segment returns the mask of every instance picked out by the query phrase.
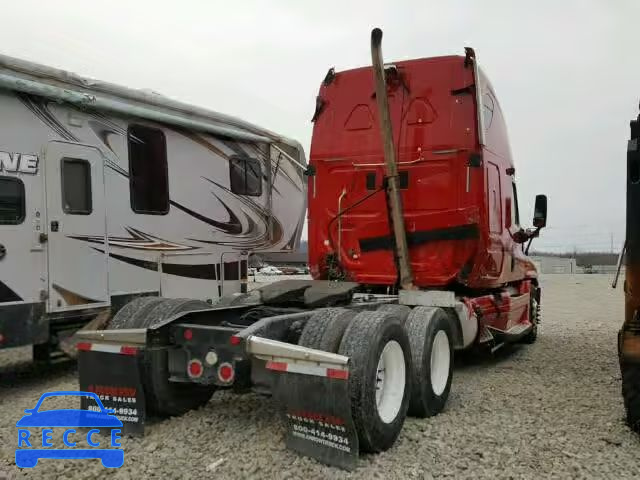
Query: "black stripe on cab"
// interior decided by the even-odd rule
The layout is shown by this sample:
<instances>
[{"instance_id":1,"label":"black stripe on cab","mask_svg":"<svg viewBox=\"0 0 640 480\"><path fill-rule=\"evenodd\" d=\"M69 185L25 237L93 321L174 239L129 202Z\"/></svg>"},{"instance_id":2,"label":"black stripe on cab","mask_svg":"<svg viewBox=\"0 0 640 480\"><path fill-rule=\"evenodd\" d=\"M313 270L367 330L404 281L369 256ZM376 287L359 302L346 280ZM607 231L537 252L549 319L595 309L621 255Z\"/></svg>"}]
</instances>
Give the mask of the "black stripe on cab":
<instances>
[{"instance_id":1,"label":"black stripe on cab","mask_svg":"<svg viewBox=\"0 0 640 480\"><path fill-rule=\"evenodd\" d=\"M430 242L439 241L472 239L479 237L478 224L468 224L431 230L427 230L407 233L407 240L409 247L415 246ZM360 249L363 253L379 250L389 250L393 249L394 239L392 235L366 238L359 241Z\"/></svg>"}]
</instances>

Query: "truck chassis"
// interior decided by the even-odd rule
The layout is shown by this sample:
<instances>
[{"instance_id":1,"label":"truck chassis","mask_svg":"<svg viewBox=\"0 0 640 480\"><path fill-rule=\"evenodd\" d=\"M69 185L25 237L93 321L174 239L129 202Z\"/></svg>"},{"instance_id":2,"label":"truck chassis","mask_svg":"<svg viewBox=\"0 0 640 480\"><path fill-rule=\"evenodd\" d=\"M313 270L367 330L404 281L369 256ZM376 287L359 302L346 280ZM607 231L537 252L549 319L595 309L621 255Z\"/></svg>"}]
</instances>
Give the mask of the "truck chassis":
<instances>
[{"instance_id":1,"label":"truck chassis","mask_svg":"<svg viewBox=\"0 0 640 480\"><path fill-rule=\"evenodd\" d=\"M367 294L359 284L347 282L283 280L250 293L227 298L213 308L187 300L144 298L135 300L112 319L109 330L78 332L80 390L97 393L107 408L114 408L129 433L142 434L147 416L180 415L207 402L216 389L231 389L238 394L253 391L272 395L283 408L288 447L329 464L349 469L356 466L359 451L379 452L394 444L407 414L422 417L433 416L443 410L451 385L453 349L475 348L496 348L507 342L535 340L540 292L530 283L479 297L463 297L449 291L412 291L395 296Z\"/></svg>"}]
</instances>

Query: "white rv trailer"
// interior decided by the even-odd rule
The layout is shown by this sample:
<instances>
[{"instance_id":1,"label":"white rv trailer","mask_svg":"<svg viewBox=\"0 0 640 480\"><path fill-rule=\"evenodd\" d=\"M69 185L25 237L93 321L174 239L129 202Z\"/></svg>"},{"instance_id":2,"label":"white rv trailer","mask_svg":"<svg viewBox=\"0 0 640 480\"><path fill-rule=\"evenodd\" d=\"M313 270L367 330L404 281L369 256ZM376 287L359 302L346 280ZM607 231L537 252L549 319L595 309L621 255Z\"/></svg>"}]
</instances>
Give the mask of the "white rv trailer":
<instances>
[{"instance_id":1,"label":"white rv trailer","mask_svg":"<svg viewBox=\"0 0 640 480\"><path fill-rule=\"evenodd\" d=\"M5 56L0 56L0 279L0 348L33 344L36 356L45 356L61 332L70 332L106 309L116 310L136 296L147 295L213 300L246 289L247 255L252 252L288 251L297 249L306 210L305 156L301 144L236 118L180 103L152 92L133 90Z\"/></svg>"}]
</instances>

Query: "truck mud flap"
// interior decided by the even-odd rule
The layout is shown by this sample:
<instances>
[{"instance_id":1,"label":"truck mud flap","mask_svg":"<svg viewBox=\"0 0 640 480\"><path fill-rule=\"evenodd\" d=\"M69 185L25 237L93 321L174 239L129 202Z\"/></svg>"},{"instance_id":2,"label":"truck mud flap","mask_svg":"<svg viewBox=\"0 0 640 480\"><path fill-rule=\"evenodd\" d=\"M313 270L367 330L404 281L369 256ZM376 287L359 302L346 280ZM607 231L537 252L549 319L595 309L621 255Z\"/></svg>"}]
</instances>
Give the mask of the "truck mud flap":
<instances>
[{"instance_id":1,"label":"truck mud flap","mask_svg":"<svg viewBox=\"0 0 640 480\"><path fill-rule=\"evenodd\" d=\"M304 455L314 458L323 463L352 471L357 465L359 453L358 437L352 417L348 385L348 371L309 366L305 367L292 363L269 362L265 363L267 369L274 371L275 376L273 390L276 399L284 408L284 418L287 430L286 439L287 447Z\"/></svg>"},{"instance_id":2,"label":"truck mud flap","mask_svg":"<svg viewBox=\"0 0 640 480\"><path fill-rule=\"evenodd\" d=\"M78 363L80 390L96 393L106 409L113 409L116 416L123 422L123 434L138 435L144 435L145 413L145 400L142 382L142 352L134 347L82 343L78 343L77 347L79 352ZM81 409L91 409L95 407L89 397L81 397Z\"/></svg>"}]
</instances>

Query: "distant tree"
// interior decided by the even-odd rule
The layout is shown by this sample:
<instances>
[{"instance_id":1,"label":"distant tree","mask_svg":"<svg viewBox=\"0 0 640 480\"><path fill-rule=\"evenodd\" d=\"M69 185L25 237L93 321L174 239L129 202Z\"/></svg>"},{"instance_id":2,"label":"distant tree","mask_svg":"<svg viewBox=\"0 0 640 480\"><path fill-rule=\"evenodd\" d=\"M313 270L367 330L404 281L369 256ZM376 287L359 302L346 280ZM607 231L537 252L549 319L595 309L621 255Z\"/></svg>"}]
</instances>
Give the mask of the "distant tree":
<instances>
[{"instance_id":1,"label":"distant tree","mask_svg":"<svg viewBox=\"0 0 640 480\"><path fill-rule=\"evenodd\" d=\"M567 252L559 253L539 251L531 252L531 255L538 256L546 256L566 258L575 258L577 266L583 267L595 265L617 265L618 255L617 253L602 252Z\"/></svg>"}]
</instances>

